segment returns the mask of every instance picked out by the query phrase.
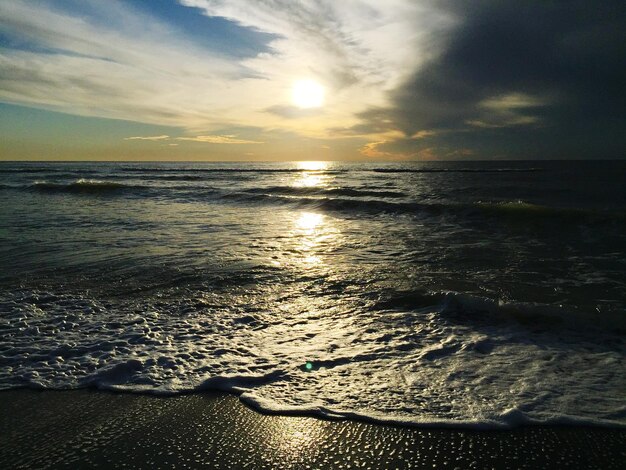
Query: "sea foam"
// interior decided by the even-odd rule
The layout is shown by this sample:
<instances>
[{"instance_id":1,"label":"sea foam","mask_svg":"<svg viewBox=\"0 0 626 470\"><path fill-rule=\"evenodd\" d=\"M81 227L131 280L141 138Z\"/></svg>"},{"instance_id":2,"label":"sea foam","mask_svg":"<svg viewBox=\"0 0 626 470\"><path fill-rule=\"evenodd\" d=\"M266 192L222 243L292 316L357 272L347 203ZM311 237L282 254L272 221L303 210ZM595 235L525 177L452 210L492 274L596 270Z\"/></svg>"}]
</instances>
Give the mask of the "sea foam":
<instances>
[{"instance_id":1,"label":"sea foam","mask_svg":"<svg viewBox=\"0 0 626 470\"><path fill-rule=\"evenodd\" d=\"M626 409L614 395L625 386L623 357L626 350L623 335L581 314L576 316L543 306L512 305L451 293L421 295L417 310L390 309L358 314L302 318L262 315L253 322L241 322L241 314L222 309L218 311L191 297L169 305L142 304L145 314L136 314L137 305L104 303L88 296L77 297L55 293L22 291L2 299L4 344L0 350L0 388L24 387L56 389L91 388L161 394L172 394L218 390L238 394L246 404L267 412L309 414L332 418L355 418L395 424L498 428L529 424L585 424L626 426Z\"/></svg>"}]
</instances>

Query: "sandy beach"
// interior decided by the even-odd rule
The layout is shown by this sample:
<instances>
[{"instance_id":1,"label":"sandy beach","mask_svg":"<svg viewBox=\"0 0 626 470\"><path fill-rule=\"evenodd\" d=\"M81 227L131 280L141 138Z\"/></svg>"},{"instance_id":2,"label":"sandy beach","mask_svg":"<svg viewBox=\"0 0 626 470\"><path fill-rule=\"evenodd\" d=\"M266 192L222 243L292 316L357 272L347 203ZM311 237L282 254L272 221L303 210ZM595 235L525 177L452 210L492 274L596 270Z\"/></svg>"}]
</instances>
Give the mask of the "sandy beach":
<instances>
[{"instance_id":1,"label":"sandy beach","mask_svg":"<svg viewBox=\"0 0 626 470\"><path fill-rule=\"evenodd\" d=\"M526 427L508 431L479 431L398 427L351 421L332 421L309 417L265 415L246 407L235 396L209 393L167 397L82 390L72 391L45 391L15 390L0 393L0 463L4 469L31 468L265 468L305 469L310 468L477 468L547 468L622 469L626 456L626 430L579 427Z\"/></svg>"}]
</instances>

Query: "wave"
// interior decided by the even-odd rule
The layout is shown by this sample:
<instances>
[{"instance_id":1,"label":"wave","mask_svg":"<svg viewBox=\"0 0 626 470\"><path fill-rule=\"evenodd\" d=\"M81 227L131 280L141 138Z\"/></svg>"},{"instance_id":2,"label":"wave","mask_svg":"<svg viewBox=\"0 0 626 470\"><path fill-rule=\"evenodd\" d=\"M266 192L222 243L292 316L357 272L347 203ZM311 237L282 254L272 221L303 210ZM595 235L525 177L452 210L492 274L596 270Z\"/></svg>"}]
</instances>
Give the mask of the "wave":
<instances>
[{"instance_id":1,"label":"wave","mask_svg":"<svg viewBox=\"0 0 626 470\"><path fill-rule=\"evenodd\" d=\"M53 193L112 195L165 196L199 202L225 202L246 204L275 205L303 209L345 213L404 215L452 216L470 219L498 218L513 223L523 223L528 222L581 224L604 223L626 223L626 211L620 210L573 208L540 205L521 200L499 201L478 201L470 203L411 201L405 192L382 189L361 189L346 187L309 187L275 186L250 188L237 191L229 191L203 185L161 186L82 178L71 182L37 181L26 186L0 185L1 190L23 190ZM186 180L188 176L170 177L173 181ZM191 179L203 180L199 175Z\"/></svg>"},{"instance_id":2,"label":"wave","mask_svg":"<svg viewBox=\"0 0 626 470\"><path fill-rule=\"evenodd\" d=\"M344 212L358 212L374 214L402 214L451 215L467 217L486 216L505 218L515 221L526 221L531 220L549 222L589 223L594 222L626 222L626 212L605 210L549 207L520 201L488 202L479 201L474 203L444 203L397 202L378 200L364 200L322 197L301 197L269 194L265 190L265 194L252 194L248 192L223 194L224 199L250 203L265 203L317 210ZM368 196L399 197L401 193L381 196L381 192L365 192ZM311 196L316 193L311 192Z\"/></svg>"},{"instance_id":3,"label":"wave","mask_svg":"<svg viewBox=\"0 0 626 470\"><path fill-rule=\"evenodd\" d=\"M151 175L150 178L152 180L175 181L201 181L207 179L206 175L202 174L198 175L182 174L165 174L163 175Z\"/></svg>"},{"instance_id":4,"label":"wave","mask_svg":"<svg viewBox=\"0 0 626 470\"><path fill-rule=\"evenodd\" d=\"M92 299L42 293L25 298L26 302L36 301L48 314L42 316L39 309L7 311L11 333L7 346L0 351L0 363L7 366L0 374L0 389L23 387L50 389L94 388L125 392L167 395L220 391L235 394L246 404L263 412L287 415L312 415L330 419L353 419L400 425L482 429L513 428L522 425L588 425L626 428L626 408L612 397L596 393L599 363L604 365L614 391L619 393L619 376L607 369L617 367L624 348L624 319L596 316L543 304L505 302L453 292L406 291L392 293L372 308L377 310L370 323L354 322L345 338L351 340L336 349L303 353L289 345L289 328L256 339L262 349L248 348L260 330L242 326L224 347L221 328L215 328L239 317L239 312L221 312L196 324L193 316L181 323L168 316L161 305L159 314L148 308L129 315L111 310ZM577 381L563 384L558 395L571 399L567 408L551 391L555 383L536 381L537 377L560 377L563 366L566 370L576 367ZM419 377L434 389L428 401L410 401L422 388L411 388ZM474 398L495 389L493 401L482 403ZM163 330L176 339L176 347L158 337ZM578 355L569 353L576 346L590 362L579 361ZM388 377L385 371L392 371L397 382L376 382ZM302 359L312 353L312 369L303 365ZM521 391L511 387L509 382L525 384ZM571 404L583 402L591 407L579 409ZM467 381L468 386L457 387L457 380ZM455 407L446 407L451 399L458 401ZM297 332L290 339L302 340ZM328 401L328 390L335 391ZM475 366L482 368L477 377Z\"/></svg>"},{"instance_id":5,"label":"wave","mask_svg":"<svg viewBox=\"0 0 626 470\"><path fill-rule=\"evenodd\" d=\"M81 178L75 181L68 183L63 183L43 181L37 181L27 187L29 189L43 192L58 193L98 194L104 194L125 191L131 191L134 189L145 189L147 186L135 185L132 186L117 182Z\"/></svg>"},{"instance_id":6,"label":"wave","mask_svg":"<svg viewBox=\"0 0 626 470\"><path fill-rule=\"evenodd\" d=\"M260 386L290 379L289 375L281 371L275 371L262 375L227 375L212 377L198 386L189 388L173 387L156 387L145 384L116 384L115 381L123 381L142 370L142 362L135 360L131 360L126 363L121 363L84 383L77 387L51 387L23 384L20 388L24 386L37 390L67 390L89 388L120 393L137 393L149 395L171 397L193 393L220 392L235 395L246 405L264 414L284 416L313 417L336 421L349 420L377 424L409 427L469 430L510 430L525 426L558 426L573 427L584 426L615 429L626 429L626 424L619 419L626 411L622 411L615 419L599 418L566 414L555 412L536 417L525 411L523 405L514 406L500 411L496 410L482 416L451 418L445 418L428 415L409 416L392 413L382 413L370 412L366 409L354 410L330 407L314 403L288 404L264 397L254 390Z\"/></svg>"},{"instance_id":7,"label":"wave","mask_svg":"<svg viewBox=\"0 0 626 470\"><path fill-rule=\"evenodd\" d=\"M54 172L59 170L44 168L0 168L0 173L41 173Z\"/></svg>"},{"instance_id":8,"label":"wave","mask_svg":"<svg viewBox=\"0 0 626 470\"><path fill-rule=\"evenodd\" d=\"M388 415L358 411L335 410L324 406L314 405L297 405L287 406L264 398L252 392L239 392L230 389L230 393L238 394L241 401L251 407L263 413L280 415L297 416L312 416L330 420L342 420L346 419L370 423L410 427L482 430L508 430L523 426L588 426L626 429L626 424L606 419L573 416L562 414L554 414L541 419L533 418L516 406L507 409L500 412L494 412L487 416L462 419L448 419L432 417L411 417Z\"/></svg>"},{"instance_id":9,"label":"wave","mask_svg":"<svg viewBox=\"0 0 626 470\"><path fill-rule=\"evenodd\" d=\"M487 173L528 172L534 172L543 171L543 168L536 168L485 168L481 169L475 168L423 168L419 169L405 168L377 168L369 170L370 171L378 173Z\"/></svg>"},{"instance_id":10,"label":"wave","mask_svg":"<svg viewBox=\"0 0 626 470\"><path fill-rule=\"evenodd\" d=\"M193 168L169 167L126 167L115 168L115 171L150 174L185 173L192 174L215 173L270 173L305 173L328 174L341 174L355 172L392 173L485 173L532 172L544 171L541 167L518 168L392 168L364 168L360 167L350 168L323 168L317 169L295 168L235 168L231 167ZM67 172L69 168L61 167L55 168L51 167L21 168L0 168L0 173L48 173ZM81 168L80 173L99 173L98 169Z\"/></svg>"},{"instance_id":11,"label":"wave","mask_svg":"<svg viewBox=\"0 0 626 470\"><path fill-rule=\"evenodd\" d=\"M335 174L354 172L397 173L496 173L519 172L534 172L543 171L543 168L538 167L522 168L511 168L507 167L501 168L323 168L317 169L295 168L234 168L230 167L214 168L186 168L164 167L150 167L146 168L132 167L121 167L121 171L129 172L152 173L179 173L183 172L190 173L312 173Z\"/></svg>"},{"instance_id":12,"label":"wave","mask_svg":"<svg viewBox=\"0 0 626 470\"><path fill-rule=\"evenodd\" d=\"M1 351L0 361L11 369L11 383L4 379L0 389L23 387L50 389L96 388L115 391L175 396L181 394L221 391L238 395L245 404L263 412L284 415L310 415L331 419L351 419L407 426L428 426L474 429L507 429L525 425L585 425L626 428L626 408L613 400L605 401L597 413L575 413L576 406L562 409L552 394L509 390L508 379L503 382L493 378L502 375L528 375L529 381L539 374L561 374L561 367L584 366L587 372L575 371L586 384L576 381L574 389L563 386L558 395L593 401L597 372L592 364L580 363L576 354L567 354L573 344L585 351L592 347L594 360L609 362L623 352L624 318L589 315L549 305L507 302L452 292L396 291L375 315L386 326L374 340L372 326L382 323L365 324L348 336L352 341L365 332L370 339L351 350L349 343L335 352L317 352L311 370L300 363L303 354L289 350L288 333L275 345L271 336L265 339L260 358L249 354L245 335L225 349L204 348L217 338L211 327L203 333L185 321L182 331L177 322L167 323L167 315L146 314L110 317L113 312L78 314L86 309L84 301L66 315L40 315L35 312L27 319L21 312L14 327L22 329L11 340L30 334L24 344L14 343ZM479 363L483 374L495 381L487 388L505 387L496 402L463 407L464 399L471 403L479 393L465 387L455 388L457 407L444 408L451 396L433 396L445 410L433 402L413 403L407 393L411 388L401 369L417 364L418 375L429 370L441 380L435 387L460 378L482 385L473 368ZM372 389L358 381L363 371L378 378L387 369L396 371L401 381ZM39 296L49 310L57 304L64 313L70 299L65 296ZM169 343L158 342L152 331L166 331L178 339L175 355ZM324 387L337 387L335 371L345 380L329 402L319 398ZM61 321L68 336L51 337L48 332ZM48 335L43 346L32 339ZM93 331L90 338L80 333L83 329ZM401 407L411 403L411 412ZM276 392L293 388L293 393ZM259 358L265 365L259 368ZM535 362L527 362L532 355Z\"/></svg>"},{"instance_id":13,"label":"wave","mask_svg":"<svg viewBox=\"0 0 626 470\"><path fill-rule=\"evenodd\" d=\"M582 332L601 331L619 335L626 335L626 316L622 310L607 310L600 313L594 310L585 310L570 305L566 306L533 302L507 301L451 291L431 292L417 290L393 292L380 298L369 307L376 311L413 311L432 310L434 305L438 313L449 321L475 324L479 321L488 321L501 324L508 324L531 328L537 331L550 331L577 330Z\"/></svg>"},{"instance_id":14,"label":"wave","mask_svg":"<svg viewBox=\"0 0 626 470\"><path fill-rule=\"evenodd\" d=\"M404 198L408 196L405 193L398 191L363 189L333 187L329 188L319 187L274 186L269 187L248 189L245 193L258 194L263 194L270 195L275 194L297 196L311 196L315 195L324 196L368 197L393 198Z\"/></svg>"},{"instance_id":15,"label":"wave","mask_svg":"<svg viewBox=\"0 0 626 470\"><path fill-rule=\"evenodd\" d=\"M312 173L335 174L345 173L352 170L346 169L314 169L292 168L165 168L146 168L124 167L119 170L126 172L149 173L222 173Z\"/></svg>"},{"instance_id":16,"label":"wave","mask_svg":"<svg viewBox=\"0 0 626 470\"><path fill-rule=\"evenodd\" d=\"M535 219L552 220L564 222L603 222L626 221L626 211L594 209L572 208L554 207L529 203L521 200L511 201L487 202L479 201L471 206L486 214L493 214L525 219Z\"/></svg>"},{"instance_id":17,"label":"wave","mask_svg":"<svg viewBox=\"0 0 626 470\"><path fill-rule=\"evenodd\" d=\"M295 168L146 168L127 167L119 169L125 172L148 173L187 173L191 174L198 173L241 173L245 174L252 173L310 173L330 175L334 175L354 172L375 173L525 173L543 171L543 168L430 168L323 168L317 169Z\"/></svg>"}]
</instances>

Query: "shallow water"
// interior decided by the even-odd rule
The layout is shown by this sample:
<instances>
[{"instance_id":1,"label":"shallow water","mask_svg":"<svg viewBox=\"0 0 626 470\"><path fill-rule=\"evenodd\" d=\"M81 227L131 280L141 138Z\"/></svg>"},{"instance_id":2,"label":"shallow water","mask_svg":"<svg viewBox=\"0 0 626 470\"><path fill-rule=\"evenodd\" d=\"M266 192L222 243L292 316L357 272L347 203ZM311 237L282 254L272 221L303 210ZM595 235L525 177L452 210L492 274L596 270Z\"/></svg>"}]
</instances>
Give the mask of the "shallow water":
<instances>
[{"instance_id":1,"label":"shallow water","mask_svg":"<svg viewBox=\"0 0 626 470\"><path fill-rule=\"evenodd\" d=\"M503 162L384 164L306 163L135 164L123 163L4 163L0 164L0 332L0 387L103 388L163 393L216 389L238 392L244 401L264 409L314 412L331 416L363 416L385 421L493 427L532 422L626 424L626 368L624 363L626 320L626 164L617 162Z\"/></svg>"}]
</instances>

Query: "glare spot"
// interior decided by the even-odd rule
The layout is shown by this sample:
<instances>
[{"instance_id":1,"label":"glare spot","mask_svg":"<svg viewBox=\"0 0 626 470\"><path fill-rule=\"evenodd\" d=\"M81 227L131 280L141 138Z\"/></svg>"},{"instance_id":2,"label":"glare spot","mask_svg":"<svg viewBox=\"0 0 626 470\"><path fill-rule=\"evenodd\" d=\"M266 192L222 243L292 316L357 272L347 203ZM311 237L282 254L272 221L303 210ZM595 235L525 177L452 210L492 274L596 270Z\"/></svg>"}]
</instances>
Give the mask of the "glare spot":
<instances>
[{"instance_id":1,"label":"glare spot","mask_svg":"<svg viewBox=\"0 0 626 470\"><path fill-rule=\"evenodd\" d=\"M321 263L321 259L317 256L308 256L303 259L303 263L306 265L310 265L319 264Z\"/></svg>"},{"instance_id":2,"label":"glare spot","mask_svg":"<svg viewBox=\"0 0 626 470\"><path fill-rule=\"evenodd\" d=\"M292 88L292 101L295 106L302 108L312 108L321 107L324 103L324 87L314 80L308 79L296 81Z\"/></svg>"},{"instance_id":3,"label":"glare spot","mask_svg":"<svg viewBox=\"0 0 626 470\"><path fill-rule=\"evenodd\" d=\"M298 228L306 230L312 230L319 226L323 221L324 216L320 214L309 212L303 212L300 216L296 221L296 224Z\"/></svg>"},{"instance_id":4,"label":"glare spot","mask_svg":"<svg viewBox=\"0 0 626 470\"><path fill-rule=\"evenodd\" d=\"M318 175L312 174L304 174L299 180L295 181L294 186L299 187L312 187L321 186L323 182L323 178Z\"/></svg>"},{"instance_id":5,"label":"glare spot","mask_svg":"<svg viewBox=\"0 0 626 470\"><path fill-rule=\"evenodd\" d=\"M327 162L319 161L301 161L297 163L298 169L312 171L319 171L327 169L328 164Z\"/></svg>"},{"instance_id":6,"label":"glare spot","mask_svg":"<svg viewBox=\"0 0 626 470\"><path fill-rule=\"evenodd\" d=\"M306 362L305 367L307 371L311 371L313 368L313 364L310 362Z\"/></svg>"},{"instance_id":7,"label":"glare spot","mask_svg":"<svg viewBox=\"0 0 626 470\"><path fill-rule=\"evenodd\" d=\"M307 187L326 186L330 180L329 175L324 172L328 166L328 162L316 161L304 161L296 163L299 170L304 170L293 183L293 186L300 187Z\"/></svg>"}]
</instances>

